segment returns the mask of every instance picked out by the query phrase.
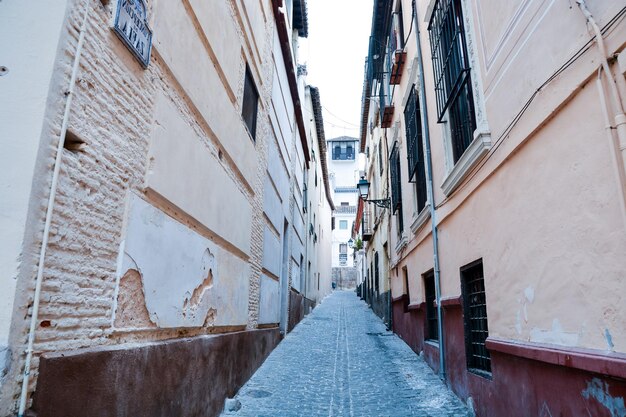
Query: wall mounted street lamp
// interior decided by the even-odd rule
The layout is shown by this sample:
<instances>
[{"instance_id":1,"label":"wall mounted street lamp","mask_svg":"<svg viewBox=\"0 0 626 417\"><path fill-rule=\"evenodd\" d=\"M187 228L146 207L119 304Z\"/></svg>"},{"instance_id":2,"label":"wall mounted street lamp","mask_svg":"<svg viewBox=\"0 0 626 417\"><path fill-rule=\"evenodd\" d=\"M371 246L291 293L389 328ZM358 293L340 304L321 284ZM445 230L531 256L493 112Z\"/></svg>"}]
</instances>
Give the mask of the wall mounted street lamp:
<instances>
[{"instance_id":1,"label":"wall mounted street lamp","mask_svg":"<svg viewBox=\"0 0 626 417\"><path fill-rule=\"evenodd\" d=\"M357 184L357 187L360 195L364 202L373 203L378 207L385 208L389 209L391 206L391 202L390 198L380 199L373 199L369 200L367 199L369 192L370 183L362 176L360 180Z\"/></svg>"}]
</instances>

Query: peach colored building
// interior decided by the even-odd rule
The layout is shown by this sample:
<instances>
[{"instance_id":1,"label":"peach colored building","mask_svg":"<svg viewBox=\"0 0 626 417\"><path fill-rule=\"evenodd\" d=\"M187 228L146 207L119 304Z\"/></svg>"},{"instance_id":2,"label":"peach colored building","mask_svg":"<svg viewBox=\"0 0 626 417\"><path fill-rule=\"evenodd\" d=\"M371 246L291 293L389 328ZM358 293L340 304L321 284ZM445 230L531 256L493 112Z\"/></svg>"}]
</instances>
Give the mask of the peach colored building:
<instances>
[{"instance_id":1,"label":"peach colored building","mask_svg":"<svg viewBox=\"0 0 626 417\"><path fill-rule=\"evenodd\" d=\"M567 2L472 0L375 0L370 47L365 74L360 151L368 153L367 179L373 186L368 199L391 198L384 215L389 223L387 231L363 219L361 234L368 230L367 265L375 252L387 254L390 266L379 275L378 298L386 291L383 282L390 280L393 329L441 375L478 416L622 415L626 396L626 148L626 9L620 1L582 0ZM372 203L360 204L359 213L374 209Z\"/></svg>"}]
</instances>

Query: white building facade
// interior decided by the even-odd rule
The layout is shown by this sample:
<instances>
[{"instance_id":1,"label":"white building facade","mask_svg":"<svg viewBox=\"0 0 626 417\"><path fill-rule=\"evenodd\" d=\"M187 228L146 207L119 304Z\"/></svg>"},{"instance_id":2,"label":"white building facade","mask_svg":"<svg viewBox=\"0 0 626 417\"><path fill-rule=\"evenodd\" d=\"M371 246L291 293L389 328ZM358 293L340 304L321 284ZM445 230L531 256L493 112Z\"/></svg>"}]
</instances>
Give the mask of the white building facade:
<instances>
[{"instance_id":1,"label":"white building facade","mask_svg":"<svg viewBox=\"0 0 626 417\"><path fill-rule=\"evenodd\" d=\"M331 179L332 197L335 203L334 226L332 244L332 267L354 267L354 262L350 245L351 233L356 214L356 207L358 200L356 185L357 171L357 153L358 139L345 136L327 140L329 170Z\"/></svg>"}]
</instances>

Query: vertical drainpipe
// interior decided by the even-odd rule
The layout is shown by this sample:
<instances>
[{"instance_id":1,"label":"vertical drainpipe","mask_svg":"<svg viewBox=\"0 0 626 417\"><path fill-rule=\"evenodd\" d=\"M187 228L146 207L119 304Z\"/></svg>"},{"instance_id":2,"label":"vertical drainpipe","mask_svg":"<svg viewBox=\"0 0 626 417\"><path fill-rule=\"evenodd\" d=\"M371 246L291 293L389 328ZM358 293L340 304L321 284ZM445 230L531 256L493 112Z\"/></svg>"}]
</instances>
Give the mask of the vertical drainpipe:
<instances>
[{"instance_id":1,"label":"vertical drainpipe","mask_svg":"<svg viewBox=\"0 0 626 417\"><path fill-rule=\"evenodd\" d=\"M423 61L421 48L419 22L416 9L414 4L413 10L416 27L417 52L418 58L420 85L420 93L419 97L424 129L424 136L426 156L425 158L426 166L427 192L430 208L433 245L434 270L438 323L439 345L439 377L446 383L446 378L444 332L442 316L440 274L438 239L438 233L434 195L432 172L432 166L430 142L428 116L425 95L425 87Z\"/></svg>"},{"instance_id":2,"label":"vertical drainpipe","mask_svg":"<svg viewBox=\"0 0 626 417\"><path fill-rule=\"evenodd\" d=\"M83 46L85 39L89 16L90 0L85 2L85 10L74 57L68 90L65 94L67 98L65 104L60 134L57 146L47 204L45 221L39 257L31 315L23 374L22 385L19 401L18 412L18 417L23 417L26 411L28 396L32 358L34 349L35 335L37 325L46 255L58 183L62 162L63 151L67 133L72 101L75 92L75 88Z\"/></svg>"}]
</instances>

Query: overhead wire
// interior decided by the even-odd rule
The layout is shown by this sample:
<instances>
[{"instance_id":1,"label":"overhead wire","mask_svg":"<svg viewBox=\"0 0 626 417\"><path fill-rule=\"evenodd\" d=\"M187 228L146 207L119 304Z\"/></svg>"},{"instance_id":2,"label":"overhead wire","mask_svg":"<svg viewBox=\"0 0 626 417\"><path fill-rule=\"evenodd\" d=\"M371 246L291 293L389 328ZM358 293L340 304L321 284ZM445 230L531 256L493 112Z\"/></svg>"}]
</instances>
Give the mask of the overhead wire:
<instances>
[{"instance_id":1,"label":"overhead wire","mask_svg":"<svg viewBox=\"0 0 626 417\"><path fill-rule=\"evenodd\" d=\"M327 113L336 119L341 121L347 124L352 126L359 127L358 125L347 121L338 116L334 114L326 107L322 105L323 109L327 111Z\"/></svg>"},{"instance_id":2,"label":"overhead wire","mask_svg":"<svg viewBox=\"0 0 626 417\"><path fill-rule=\"evenodd\" d=\"M487 156L475 168L471 170L469 175L465 181L457 189L457 191L464 189L478 173L483 166L487 163L509 136L511 132L528 109L537 96L542 90L546 86L556 78L568 68L590 49L595 39L595 36L586 43L536 89L530 97L500 135L494 143ZM626 14L626 7L623 7L602 29L602 34L606 33L616 22ZM441 202L436 205L436 208L441 208L451 197L446 197Z\"/></svg>"}]
</instances>

